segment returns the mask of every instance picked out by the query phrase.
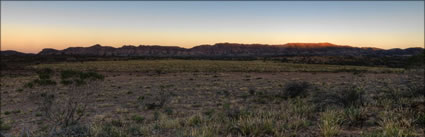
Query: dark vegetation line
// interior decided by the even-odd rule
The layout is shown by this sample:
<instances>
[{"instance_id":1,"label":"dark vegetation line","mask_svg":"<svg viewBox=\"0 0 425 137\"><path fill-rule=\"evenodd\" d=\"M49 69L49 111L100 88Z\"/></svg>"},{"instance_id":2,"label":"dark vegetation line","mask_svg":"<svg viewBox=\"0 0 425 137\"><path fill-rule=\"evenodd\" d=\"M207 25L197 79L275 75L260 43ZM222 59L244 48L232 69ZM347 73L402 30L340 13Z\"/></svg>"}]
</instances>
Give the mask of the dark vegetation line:
<instances>
[{"instance_id":1,"label":"dark vegetation line","mask_svg":"<svg viewBox=\"0 0 425 137\"><path fill-rule=\"evenodd\" d=\"M367 66L380 66L396 68L416 68L424 65L424 53L412 56L392 56L387 57L365 56L357 56L359 57L351 56L279 56L257 57L160 57L152 56L130 57L115 57L107 56L103 57L93 56L80 56L62 55L40 56L1 56L1 63L0 65L3 70L20 70L25 69L25 66L50 63L69 62L103 61L115 61L138 60L162 60L173 59L196 60L224 60L247 61L261 60L262 61L271 61L288 63L305 64L319 64L342 65Z\"/></svg>"}]
</instances>

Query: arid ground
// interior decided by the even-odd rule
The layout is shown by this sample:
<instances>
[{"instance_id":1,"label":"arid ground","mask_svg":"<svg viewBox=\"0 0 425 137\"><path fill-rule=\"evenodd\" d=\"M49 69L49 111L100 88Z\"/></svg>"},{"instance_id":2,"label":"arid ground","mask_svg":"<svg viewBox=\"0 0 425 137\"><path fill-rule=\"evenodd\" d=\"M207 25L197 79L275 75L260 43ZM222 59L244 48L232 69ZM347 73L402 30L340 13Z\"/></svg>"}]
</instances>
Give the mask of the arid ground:
<instances>
[{"instance_id":1,"label":"arid ground","mask_svg":"<svg viewBox=\"0 0 425 137\"><path fill-rule=\"evenodd\" d=\"M267 61L219 61L197 60L131 60L129 61L103 61L43 64L27 66L28 70L12 70L2 71L1 80L1 133L6 136L65 136L94 137L182 136L191 137L252 136L260 137L271 136L277 137L286 136L326 136L366 136L370 137L425 136L425 108L424 75L423 69L413 69L374 67L296 64Z\"/></svg>"}]
</instances>

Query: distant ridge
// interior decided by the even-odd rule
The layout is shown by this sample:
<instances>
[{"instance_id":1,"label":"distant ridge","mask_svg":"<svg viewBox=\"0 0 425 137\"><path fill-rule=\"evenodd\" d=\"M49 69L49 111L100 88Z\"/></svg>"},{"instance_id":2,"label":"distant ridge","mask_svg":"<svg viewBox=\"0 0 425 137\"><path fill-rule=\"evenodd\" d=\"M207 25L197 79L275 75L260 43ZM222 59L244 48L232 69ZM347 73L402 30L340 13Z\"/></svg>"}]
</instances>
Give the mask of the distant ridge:
<instances>
[{"instance_id":1,"label":"distant ridge","mask_svg":"<svg viewBox=\"0 0 425 137\"><path fill-rule=\"evenodd\" d=\"M28 53L24 53L12 50L4 50L6 51L2 51L0 52L1 56L26 56L33 55L35 54Z\"/></svg>"},{"instance_id":2,"label":"distant ridge","mask_svg":"<svg viewBox=\"0 0 425 137\"><path fill-rule=\"evenodd\" d=\"M241 57L270 56L302 55L331 56L407 56L419 54L425 49L421 48L395 49L386 50L372 47L368 48L363 48L348 46L338 45L330 43L290 43L279 45L257 44L222 43L217 43L213 45L202 45L191 48L184 48L176 46L141 45L137 46L129 45L125 45L119 48L115 48L110 46L102 46L98 44L88 47L70 47L63 50L49 49L44 49L37 55L68 55L91 56L143 56L166 57L223 57L221 56L230 57Z\"/></svg>"}]
</instances>

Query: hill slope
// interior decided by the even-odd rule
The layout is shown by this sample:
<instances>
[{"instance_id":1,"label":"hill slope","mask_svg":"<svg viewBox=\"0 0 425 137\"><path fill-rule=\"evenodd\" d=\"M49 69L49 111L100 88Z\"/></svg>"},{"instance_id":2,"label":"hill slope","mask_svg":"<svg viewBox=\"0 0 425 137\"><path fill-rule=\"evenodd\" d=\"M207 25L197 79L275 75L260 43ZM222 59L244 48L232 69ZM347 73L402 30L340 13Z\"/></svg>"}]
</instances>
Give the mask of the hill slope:
<instances>
[{"instance_id":1,"label":"hill slope","mask_svg":"<svg viewBox=\"0 0 425 137\"><path fill-rule=\"evenodd\" d=\"M337 45L329 43L291 43L280 45L254 44L223 43L222 43L218 43L213 45L201 45L188 49L175 46L147 46L143 45L137 46L125 46L118 48L107 46L96 45L89 47L71 47L63 50L49 49L43 49L38 55L72 55L95 56L145 56L168 57L223 57L221 56L230 57L261 56L275 56L298 55L332 56L407 56L419 54L423 51L423 48L393 49L387 50L375 48L362 48Z\"/></svg>"}]
</instances>

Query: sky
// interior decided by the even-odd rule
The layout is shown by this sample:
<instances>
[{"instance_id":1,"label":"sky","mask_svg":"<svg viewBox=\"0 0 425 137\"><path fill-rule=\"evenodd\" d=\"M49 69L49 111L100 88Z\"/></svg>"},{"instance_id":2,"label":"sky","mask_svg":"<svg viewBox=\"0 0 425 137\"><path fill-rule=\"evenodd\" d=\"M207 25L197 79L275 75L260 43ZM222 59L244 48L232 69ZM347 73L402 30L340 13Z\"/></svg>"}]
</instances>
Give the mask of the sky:
<instances>
[{"instance_id":1,"label":"sky","mask_svg":"<svg viewBox=\"0 0 425 137\"><path fill-rule=\"evenodd\" d=\"M309 43L328 42L340 45L349 45L359 47L376 47L386 49L395 48L424 47L424 1L315 1L233 1L229 2L221 1L162 1L158 2L150 1L67 1L1 1L1 50L15 50L30 53L37 53L44 48L50 48L61 49L78 46L86 47L97 44L118 47L125 45L153 45L176 46L188 48L199 45L226 42L250 44L254 43L269 44L281 44L297 42Z\"/></svg>"}]
</instances>

